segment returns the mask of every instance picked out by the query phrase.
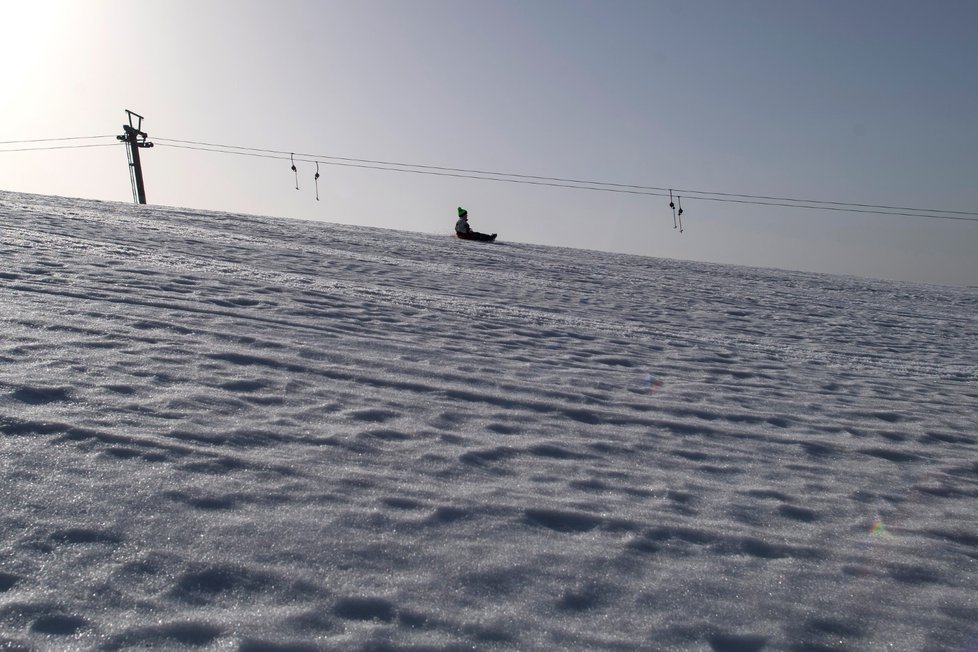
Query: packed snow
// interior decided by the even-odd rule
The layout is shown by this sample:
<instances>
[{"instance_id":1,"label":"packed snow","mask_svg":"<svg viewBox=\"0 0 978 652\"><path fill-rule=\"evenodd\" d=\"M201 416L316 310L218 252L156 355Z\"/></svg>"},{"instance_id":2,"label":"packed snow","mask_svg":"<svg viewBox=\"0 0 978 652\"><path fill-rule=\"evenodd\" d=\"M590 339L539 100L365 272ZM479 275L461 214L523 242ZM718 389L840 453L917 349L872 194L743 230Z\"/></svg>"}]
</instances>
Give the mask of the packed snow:
<instances>
[{"instance_id":1,"label":"packed snow","mask_svg":"<svg viewBox=\"0 0 978 652\"><path fill-rule=\"evenodd\" d=\"M978 290L666 260L501 242L489 244L455 240L449 210L444 233L429 234L0 192L0 649L415 650L975 650L978 621Z\"/></svg>"}]
</instances>

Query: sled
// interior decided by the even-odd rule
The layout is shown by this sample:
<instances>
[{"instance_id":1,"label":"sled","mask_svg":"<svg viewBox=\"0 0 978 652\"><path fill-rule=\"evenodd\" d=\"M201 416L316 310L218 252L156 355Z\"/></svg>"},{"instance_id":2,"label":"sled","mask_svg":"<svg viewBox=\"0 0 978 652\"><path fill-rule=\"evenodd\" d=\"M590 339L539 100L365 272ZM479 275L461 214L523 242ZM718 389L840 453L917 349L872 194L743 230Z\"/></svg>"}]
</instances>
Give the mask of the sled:
<instances>
[{"instance_id":1,"label":"sled","mask_svg":"<svg viewBox=\"0 0 978 652\"><path fill-rule=\"evenodd\" d=\"M485 234L476 232L468 233L464 233L456 232L456 236L460 239L467 240L490 242L494 242L498 234Z\"/></svg>"}]
</instances>

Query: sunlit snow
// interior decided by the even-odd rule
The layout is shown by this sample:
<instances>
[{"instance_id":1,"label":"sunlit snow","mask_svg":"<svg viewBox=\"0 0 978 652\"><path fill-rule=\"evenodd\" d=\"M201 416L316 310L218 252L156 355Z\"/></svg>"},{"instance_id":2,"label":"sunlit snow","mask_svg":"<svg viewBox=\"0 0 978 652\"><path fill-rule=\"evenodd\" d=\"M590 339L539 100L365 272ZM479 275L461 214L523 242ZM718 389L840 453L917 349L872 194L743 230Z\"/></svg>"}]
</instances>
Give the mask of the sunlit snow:
<instances>
[{"instance_id":1,"label":"sunlit snow","mask_svg":"<svg viewBox=\"0 0 978 652\"><path fill-rule=\"evenodd\" d=\"M503 242L487 244L455 240L450 205L442 234L418 234L309 222L0 193L0 650L165 648L218 650L551 649L635 650L972 650L978 623L978 290L682 262Z\"/></svg>"}]
</instances>

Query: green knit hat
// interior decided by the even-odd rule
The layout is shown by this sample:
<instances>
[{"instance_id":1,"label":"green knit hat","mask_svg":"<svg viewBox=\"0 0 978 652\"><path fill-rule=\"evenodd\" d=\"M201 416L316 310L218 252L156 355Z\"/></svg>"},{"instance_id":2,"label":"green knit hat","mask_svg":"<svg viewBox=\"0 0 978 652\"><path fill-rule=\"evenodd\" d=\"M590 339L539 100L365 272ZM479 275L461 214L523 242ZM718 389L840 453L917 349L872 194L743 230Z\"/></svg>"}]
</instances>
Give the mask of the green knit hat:
<instances>
[{"instance_id":1,"label":"green knit hat","mask_svg":"<svg viewBox=\"0 0 978 652\"><path fill-rule=\"evenodd\" d=\"M460 218L468 216L467 215L467 210L462 207L458 206L458 215Z\"/></svg>"}]
</instances>

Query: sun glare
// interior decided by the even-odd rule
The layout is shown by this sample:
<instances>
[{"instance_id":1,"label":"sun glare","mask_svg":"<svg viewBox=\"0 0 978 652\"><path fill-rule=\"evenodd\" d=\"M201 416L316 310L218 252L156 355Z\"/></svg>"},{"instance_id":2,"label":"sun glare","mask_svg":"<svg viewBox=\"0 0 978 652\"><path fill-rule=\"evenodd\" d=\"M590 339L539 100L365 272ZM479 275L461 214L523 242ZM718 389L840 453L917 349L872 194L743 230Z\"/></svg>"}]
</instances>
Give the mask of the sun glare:
<instances>
[{"instance_id":1,"label":"sun glare","mask_svg":"<svg viewBox=\"0 0 978 652\"><path fill-rule=\"evenodd\" d=\"M63 45L71 15L76 13L69 3L57 1L44 1L0 0L0 55L6 66L5 85L11 91L21 91L47 66L66 55Z\"/></svg>"}]
</instances>

